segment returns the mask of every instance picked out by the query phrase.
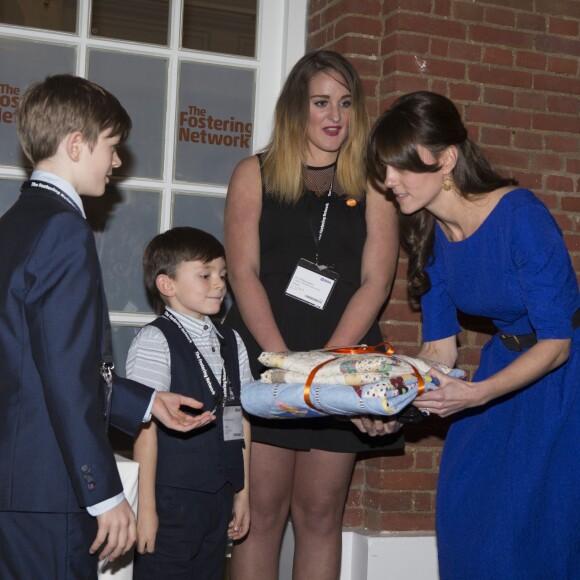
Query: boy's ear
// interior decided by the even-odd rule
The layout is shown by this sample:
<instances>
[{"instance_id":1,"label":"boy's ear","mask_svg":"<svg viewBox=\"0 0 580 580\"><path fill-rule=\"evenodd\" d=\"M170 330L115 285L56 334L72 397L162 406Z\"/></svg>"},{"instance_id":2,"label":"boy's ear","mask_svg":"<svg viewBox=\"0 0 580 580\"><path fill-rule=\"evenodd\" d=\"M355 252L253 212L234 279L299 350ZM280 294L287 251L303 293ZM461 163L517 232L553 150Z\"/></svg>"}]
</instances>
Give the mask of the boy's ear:
<instances>
[{"instance_id":1,"label":"boy's ear","mask_svg":"<svg viewBox=\"0 0 580 580\"><path fill-rule=\"evenodd\" d=\"M173 297L175 294L174 282L172 278L165 274L161 274L156 277L156 287L160 294L166 297Z\"/></svg>"},{"instance_id":2,"label":"boy's ear","mask_svg":"<svg viewBox=\"0 0 580 580\"><path fill-rule=\"evenodd\" d=\"M76 162L80 159L81 153L84 146L86 146L86 143L80 131L75 131L65 136L65 146L66 152L70 159Z\"/></svg>"}]
</instances>

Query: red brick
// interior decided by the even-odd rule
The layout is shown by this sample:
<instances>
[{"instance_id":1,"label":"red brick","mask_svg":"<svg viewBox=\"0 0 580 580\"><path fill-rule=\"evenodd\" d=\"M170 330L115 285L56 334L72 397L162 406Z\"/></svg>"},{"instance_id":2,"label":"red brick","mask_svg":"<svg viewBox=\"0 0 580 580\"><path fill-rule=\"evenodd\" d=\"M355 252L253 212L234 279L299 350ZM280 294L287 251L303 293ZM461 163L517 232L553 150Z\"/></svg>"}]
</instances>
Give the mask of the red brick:
<instances>
[{"instance_id":1,"label":"red brick","mask_svg":"<svg viewBox=\"0 0 580 580\"><path fill-rule=\"evenodd\" d=\"M456 59L459 59L467 61L480 62L482 54L482 49L480 46L466 42L460 41L451 41L449 44L449 57Z\"/></svg>"},{"instance_id":2,"label":"red brick","mask_svg":"<svg viewBox=\"0 0 580 580\"><path fill-rule=\"evenodd\" d=\"M365 495L365 505L379 510L382 512L409 512L413 507L413 494L409 492L402 493L398 492L378 492L368 491Z\"/></svg>"},{"instance_id":3,"label":"red brick","mask_svg":"<svg viewBox=\"0 0 580 580\"><path fill-rule=\"evenodd\" d=\"M471 123L480 123L496 125L515 128L530 129L532 125L532 116L529 112L518 111L483 105L478 105L474 104L469 107L468 112L467 121Z\"/></svg>"},{"instance_id":4,"label":"red brick","mask_svg":"<svg viewBox=\"0 0 580 580\"><path fill-rule=\"evenodd\" d=\"M535 38L535 47L537 51L548 53L554 53L566 55L575 54L580 54L580 41L549 35L541 35Z\"/></svg>"},{"instance_id":5,"label":"red brick","mask_svg":"<svg viewBox=\"0 0 580 580\"><path fill-rule=\"evenodd\" d=\"M540 74L536 74L534 77L534 84L533 88L538 91L545 91L551 93L563 93L572 95L576 95L580 94L580 79L576 78L570 78L556 75Z\"/></svg>"},{"instance_id":6,"label":"red brick","mask_svg":"<svg viewBox=\"0 0 580 580\"><path fill-rule=\"evenodd\" d=\"M463 23L440 18L414 14L405 14L398 14L396 18L398 30L411 31L435 37L452 38L463 40L466 36L466 28Z\"/></svg>"},{"instance_id":7,"label":"red brick","mask_svg":"<svg viewBox=\"0 0 580 580\"><path fill-rule=\"evenodd\" d=\"M546 19L543 15L539 14L532 14L523 12L516 15L516 28L521 29L528 30L532 30L540 32L545 32L547 28L547 24Z\"/></svg>"},{"instance_id":8,"label":"red brick","mask_svg":"<svg viewBox=\"0 0 580 580\"><path fill-rule=\"evenodd\" d=\"M406 301L401 303L390 303L388 307L388 315L390 320L404 321L409 322L420 322L421 318L420 313L413 311L410 306Z\"/></svg>"},{"instance_id":9,"label":"red brick","mask_svg":"<svg viewBox=\"0 0 580 580\"><path fill-rule=\"evenodd\" d=\"M578 137L572 137L557 135L552 136L548 135L545 139L546 150L564 153L578 153L580 141Z\"/></svg>"},{"instance_id":10,"label":"red brick","mask_svg":"<svg viewBox=\"0 0 580 580\"><path fill-rule=\"evenodd\" d=\"M527 188L534 191L538 191L541 189L543 181L543 174L536 174L528 172L523 172L513 171L511 176L518 181L521 187Z\"/></svg>"},{"instance_id":11,"label":"red brick","mask_svg":"<svg viewBox=\"0 0 580 580\"><path fill-rule=\"evenodd\" d=\"M405 11L415 13L423 13L427 14L431 13L432 8L432 4L431 0L407 0L403 3L399 3L400 8Z\"/></svg>"},{"instance_id":12,"label":"red brick","mask_svg":"<svg viewBox=\"0 0 580 580\"><path fill-rule=\"evenodd\" d=\"M519 131L515 133L514 140L514 146L519 149L537 150L541 150L543 147L543 138L540 134L533 132L527 132Z\"/></svg>"},{"instance_id":13,"label":"red brick","mask_svg":"<svg viewBox=\"0 0 580 580\"><path fill-rule=\"evenodd\" d=\"M382 35L383 27L381 21L375 18L371 18L359 16L349 16L339 19L335 24L335 32L336 38L345 34L361 34L380 37Z\"/></svg>"},{"instance_id":14,"label":"red brick","mask_svg":"<svg viewBox=\"0 0 580 580\"><path fill-rule=\"evenodd\" d=\"M560 213L552 212L552 214L562 231L568 233L573 233L576 231L576 227L578 220L569 215L564 213Z\"/></svg>"},{"instance_id":15,"label":"red brick","mask_svg":"<svg viewBox=\"0 0 580 580\"><path fill-rule=\"evenodd\" d=\"M505 8L509 7L518 10L534 12L534 0L486 0L487 5L488 4L501 6Z\"/></svg>"},{"instance_id":16,"label":"red brick","mask_svg":"<svg viewBox=\"0 0 580 580\"><path fill-rule=\"evenodd\" d=\"M536 170L541 171L547 170L552 171L560 171L562 166L562 160L561 156L559 156L547 153L538 154L534 157L533 161L533 165Z\"/></svg>"},{"instance_id":17,"label":"red brick","mask_svg":"<svg viewBox=\"0 0 580 580\"><path fill-rule=\"evenodd\" d=\"M493 87L486 87L484 90L484 94L483 99L485 103L493 105L498 105L506 107L514 107L514 92L510 90Z\"/></svg>"},{"instance_id":18,"label":"red brick","mask_svg":"<svg viewBox=\"0 0 580 580\"><path fill-rule=\"evenodd\" d=\"M533 117L532 125L534 129L548 131L558 131L576 134L580 133L580 118L576 117L560 115L536 113Z\"/></svg>"},{"instance_id":19,"label":"red brick","mask_svg":"<svg viewBox=\"0 0 580 580\"><path fill-rule=\"evenodd\" d=\"M570 36L575 38L578 37L579 31L579 25L578 21L571 20L552 17L549 21L548 31L550 34L563 35ZM575 18L580 18L577 13Z\"/></svg>"},{"instance_id":20,"label":"red brick","mask_svg":"<svg viewBox=\"0 0 580 580\"><path fill-rule=\"evenodd\" d=\"M417 469L432 469L435 467L434 460L434 453L431 451L416 451L415 454L415 464Z\"/></svg>"},{"instance_id":21,"label":"red brick","mask_svg":"<svg viewBox=\"0 0 580 580\"><path fill-rule=\"evenodd\" d=\"M402 343L419 345L421 339L419 326L416 324L404 324L391 321L385 322L381 321L381 330L385 339L396 347Z\"/></svg>"},{"instance_id":22,"label":"red brick","mask_svg":"<svg viewBox=\"0 0 580 580\"><path fill-rule=\"evenodd\" d=\"M354 509L352 508L346 508L343 518L343 526L348 527L364 527L364 510L361 508Z\"/></svg>"},{"instance_id":23,"label":"red brick","mask_svg":"<svg viewBox=\"0 0 580 580\"><path fill-rule=\"evenodd\" d=\"M564 239L566 246L569 252L580 252L580 234L565 234Z\"/></svg>"},{"instance_id":24,"label":"red brick","mask_svg":"<svg viewBox=\"0 0 580 580\"><path fill-rule=\"evenodd\" d=\"M455 1L452 8L454 17L458 20L467 20L474 21L478 22L483 20L484 14L484 9L480 6L472 2L465 2Z\"/></svg>"},{"instance_id":25,"label":"red brick","mask_svg":"<svg viewBox=\"0 0 580 580\"><path fill-rule=\"evenodd\" d=\"M434 14L442 16L447 17L451 15L452 5L452 0L435 0L434 3L433 10Z\"/></svg>"},{"instance_id":26,"label":"red brick","mask_svg":"<svg viewBox=\"0 0 580 580\"><path fill-rule=\"evenodd\" d=\"M580 113L580 101L577 96L553 95L547 95L547 110L551 112L569 114L576 116Z\"/></svg>"},{"instance_id":27,"label":"red brick","mask_svg":"<svg viewBox=\"0 0 580 580\"><path fill-rule=\"evenodd\" d=\"M487 8L485 11L485 22L491 24L497 24L503 26L513 27L515 22L515 14L512 10L493 8Z\"/></svg>"},{"instance_id":28,"label":"red brick","mask_svg":"<svg viewBox=\"0 0 580 580\"><path fill-rule=\"evenodd\" d=\"M564 191L570 193L574 191L574 181L568 177L564 177L560 175L549 175L546 179L546 186L549 190L554 191Z\"/></svg>"},{"instance_id":29,"label":"red brick","mask_svg":"<svg viewBox=\"0 0 580 580\"><path fill-rule=\"evenodd\" d=\"M576 174L580 174L580 159L576 158L577 159L567 159L566 162L566 171L570 173Z\"/></svg>"},{"instance_id":30,"label":"red brick","mask_svg":"<svg viewBox=\"0 0 580 580\"><path fill-rule=\"evenodd\" d=\"M395 531L433 531L435 526L434 514L420 514L409 512L411 513L389 513L381 514L379 520L380 529Z\"/></svg>"},{"instance_id":31,"label":"red brick","mask_svg":"<svg viewBox=\"0 0 580 580\"><path fill-rule=\"evenodd\" d=\"M406 472L395 472L385 473L383 479L383 489L388 490L432 490L436 488L437 480L437 473L423 472L415 472L410 471Z\"/></svg>"},{"instance_id":32,"label":"red brick","mask_svg":"<svg viewBox=\"0 0 580 580\"><path fill-rule=\"evenodd\" d=\"M513 66L513 54L511 50L507 49L492 46L488 47L485 47L483 51L483 57L482 62L485 63L500 66L509 67Z\"/></svg>"},{"instance_id":33,"label":"red brick","mask_svg":"<svg viewBox=\"0 0 580 580\"><path fill-rule=\"evenodd\" d=\"M507 129L488 127L483 127L481 132L481 136L480 143L485 144L489 144L499 146L509 146L511 143L511 130L506 128Z\"/></svg>"},{"instance_id":34,"label":"red brick","mask_svg":"<svg viewBox=\"0 0 580 580\"><path fill-rule=\"evenodd\" d=\"M534 3L536 12L563 18L568 17L578 19L578 7L577 2L571 1L559 1L557 2L553 0L535 0Z\"/></svg>"},{"instance_id":35,"label":"red brick","mask_svg":"<svg viewBox=\"0 0 580 580\"><path fill-rule=\"evenodd\" d=\"M449 49L450 43L447 39L433 38L430 41L430 55L445 58L449 56Z\"/></svg>"},{"instance_id":36,"label":"red brick","mask_svg":"<svg viewBox=\"0 0 580 580\"><path fill-rule=\"evenodd\" d=\"M434 511L435 503L435 494L432 492L417 492L413 494L413 510L416 512L430 512Z\"/></svg>"},{"instance_id":37,"label":"red brick","mask_svg":"<svg viewBox=\"0 0 580 580\"><path fill-rule=\"evenodd\" d=\"M540 93L534 92L518 91L516 94L516 107L524 109L532 109L536 110L545 111L546 109L546 103L547 99L546 95Z\"/></svg>"},{"instance_id":38,"label":"red brick","mask_svg":"<svg viewBox=\"0 0 580 580\"><path fill-rule=\"evenodd\" d=\"M561 196L561 206L562 210L570 212L576 212L580 213L580 196L576 195L577 196Z\"/></svg>"},{"instance_id":39,"label":"red brick","mask_svg":"<svg viewBox=\"0 0 580 580\"><path fill-rule=\"evenodd\" d=\"M344 36L328 44L328 49L338 52L349 58L355 55L363 55L376 54L378 51L378 41L374 39L370 38L348 36Z\"/></svg>"},{"instance_id":40,"label":"red brick","mask_svg":"<svg viewBox=\"0 0 580 580\"><path fill-rule=\"evenodd\" d=\"M472 84L462 83L450 83L449 88L449 96L452 100L457 101L465 100L468 101L478 101L480 97L481 91L480 87L476 85Z\"/></svg>"},{"instance_id":41,"label":"red brick","mask_svg":"<svg viewBox=\"0 0 580 580\"><path fill-rule=\"evenodd\" d=\"M544 54L540 54L528 51L524 51L516 53L516 66L528 69L532 69L542 71L546 71L547 62L547 58Z\"/></svg>"},{"instance_id":42,"label":"red brick","mask_svg":"<svg viewBox=\"0 0 580 580\"><path fill-rule=\"evenodd\" d=\"M578 66L578 58L567 58L561 57L549 56L547 63L547 71L552 73L568 75L573 75L577 74Z\"/></svg>"},{"instance_id":43,"label":"red brick","mask_svg":"<svg viewBox=\"0 0 580 580\"><path fill-rule=\"evenodd\" d=\"M501 85L509 87L517 87L527 89L531 89L534 78L530 73L522 71L498 69L487 66L473 64L468 65L468 78L472 81L490 85Z\"/></svg>"},{"instance_id":44,"label":"red brick","mask_svg":"<svg viewBox=\"0 0 580 580\"><path fill-rule=\"evenodd\" d=\"M520 49L534 49L534 35L530 33L513 30L508 32L497 27L480 24L475 24L470 26L469 33L469 40L489 45L496 45L500 37L505 46Z\"/></svg>"}]
</instances>

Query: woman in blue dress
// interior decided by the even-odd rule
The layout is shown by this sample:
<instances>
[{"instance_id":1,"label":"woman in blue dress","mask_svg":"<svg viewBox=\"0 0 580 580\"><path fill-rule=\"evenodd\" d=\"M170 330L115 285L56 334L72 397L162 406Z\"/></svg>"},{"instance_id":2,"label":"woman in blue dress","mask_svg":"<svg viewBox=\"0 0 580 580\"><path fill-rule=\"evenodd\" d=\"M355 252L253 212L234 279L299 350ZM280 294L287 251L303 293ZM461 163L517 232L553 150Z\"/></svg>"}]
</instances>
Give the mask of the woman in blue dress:
<instances>
[{"instance_id":1,"label":"woman in blue dress","mask_svg":"<svg viewBox=\"0 0 580 580\"><path fill-rule=\"evenodd\" d=\"M458 311L491 319L498 331L482 349L480 366L471 381L460 381L433 371L442 387L418 398L415 404L428 412L454 419L446 440L439 475L436 522L441 580L580 579L580 297L575 274L558 226L543 203L530 192L496 173L469 137L455 106L445 97L428 91L401 96L377 121L370 136L369 157L375 176L394 195L400 215L401 241L409 257L409 296L422 306L424 343L419 356L454 366L457 357Z\"/></svg>"}]
</instances>

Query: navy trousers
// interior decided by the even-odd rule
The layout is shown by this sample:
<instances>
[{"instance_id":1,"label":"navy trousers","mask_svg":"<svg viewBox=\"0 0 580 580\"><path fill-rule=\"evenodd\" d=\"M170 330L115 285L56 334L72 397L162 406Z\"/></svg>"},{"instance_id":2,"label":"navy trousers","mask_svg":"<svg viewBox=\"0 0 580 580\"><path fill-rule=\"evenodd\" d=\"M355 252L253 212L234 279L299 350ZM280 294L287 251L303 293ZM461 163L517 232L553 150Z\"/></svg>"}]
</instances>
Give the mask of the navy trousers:
<instances>
[{"instance_id":1,"label":"navy trousers","mask_svg":"<svg viewBox=\"0 0 580 580\"><path fill-rule=\"evenodd\" d=\"M89 549L97 534L97 521L87 513L64 514L17 512L0 512L0 580L97 580L97 555L89 555Z\"/></svg>"},{"instance_id":2,"label":"navy trousers","mask_svg":"<svg viewBox=\"0 0 580 580\"><path fill-rule=\"evenodd\" d=\"M135 554L134 580L222 580L225 562L227 539L227 528L232 516L233 490L231 484L226 484L217 492L211 493L161 486L156 486L156 497L159 528L156 539L155 553L143 555Z\"/></svg>"}]
</instances>

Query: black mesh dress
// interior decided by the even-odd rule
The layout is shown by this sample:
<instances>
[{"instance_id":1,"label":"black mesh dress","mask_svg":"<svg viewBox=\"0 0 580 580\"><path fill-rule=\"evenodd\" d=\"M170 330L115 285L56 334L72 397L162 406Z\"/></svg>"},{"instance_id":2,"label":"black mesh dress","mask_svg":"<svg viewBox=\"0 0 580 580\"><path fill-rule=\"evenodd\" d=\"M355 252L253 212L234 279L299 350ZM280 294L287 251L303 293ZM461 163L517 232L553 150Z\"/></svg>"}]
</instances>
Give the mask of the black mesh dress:
<instances>
[{"instance_id":1,"label":"black mesh dress","mask_svg":"<svg viewBox=\"0 0 580 580\"><path fill-rule=\"evenodd\" d=\"M318 168L309 167L307 171L308 191L294 205L282 204L264 190L262 210L259 226L260 244L260 278L269 298L276 321L288 348L293 351L306 351L324 347L335 329L347 304L360 285L361 256L366 237L365 206L364 198L355 204L334 185L332 195L327 196L336 171L334 165ZM354 452L376 449L401 449L404 444L402 436L397 435L372 438L359 432L351 423L331 418L279 420L270 420L252 417L252 440L287 448L303 450L313 448L331 451ZM315 262L318 251L318 264L325 264L340 275L324 311L285 295L286 288L300 258ZM234 302L224 322L239 332L247 347L253 374L257 378L263 369L257 359L262 350L248 331ZM376 322L361 342L371 345L378 344L383 340ZM329 204L322 238L318 246L316 242L325 205L328 200Z\"/></svg>"}]
</instances>

